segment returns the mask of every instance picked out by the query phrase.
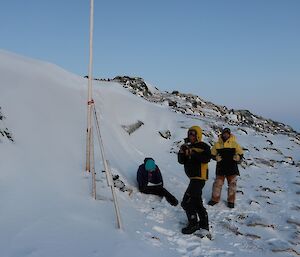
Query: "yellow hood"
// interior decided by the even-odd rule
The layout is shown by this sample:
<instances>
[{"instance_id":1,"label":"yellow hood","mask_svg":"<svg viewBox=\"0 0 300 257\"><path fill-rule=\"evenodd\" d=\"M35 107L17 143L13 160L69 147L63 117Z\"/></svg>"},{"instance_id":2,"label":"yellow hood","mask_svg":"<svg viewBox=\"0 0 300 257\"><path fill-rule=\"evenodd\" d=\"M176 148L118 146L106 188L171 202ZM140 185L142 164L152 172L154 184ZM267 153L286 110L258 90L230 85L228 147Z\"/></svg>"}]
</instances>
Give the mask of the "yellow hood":
<instances>
[{"instance_id":1,"label":"yellow hood","mask_svg":"<svg viewBox=\"0 0 300 257\"><path fill-rule=\"evenodd\" d=\"M230 134L230 136L228 140L225 141L229 142L236 142L236 137L232 134ZM221 137L221 134L218 139L219 144L220 143L223 143L223 141Z\"/></svg>"},{"instance_id":2,"label":"yellow hood","mask_svg":"<svg viewBox=\"0 0 300 257\"><path fill-rule=\"evenodd\" d=\"M201 142L202 140L202 129L198 126L193 126L189 128L189 131L193 130L194 131L197 133L197 142Z\"/></svg>"},{"instance_id":3,"label":"yellow hood","mask_svg":"<svg viewBox=\"0 0 300 257\"><path fill-rule=\"evenodd\" d=\"M235 136L231 134L229 138L226 142L223 142L223 141L220 135L219 138L218 142L215 143L211 150L211 154L214 156L216 156L218 152L218 150L226 148L235 148L235 153L238 154L242 155L243 154L243 150L240 145L236 142L236 138Z\"/></svg>"}]
</instances>

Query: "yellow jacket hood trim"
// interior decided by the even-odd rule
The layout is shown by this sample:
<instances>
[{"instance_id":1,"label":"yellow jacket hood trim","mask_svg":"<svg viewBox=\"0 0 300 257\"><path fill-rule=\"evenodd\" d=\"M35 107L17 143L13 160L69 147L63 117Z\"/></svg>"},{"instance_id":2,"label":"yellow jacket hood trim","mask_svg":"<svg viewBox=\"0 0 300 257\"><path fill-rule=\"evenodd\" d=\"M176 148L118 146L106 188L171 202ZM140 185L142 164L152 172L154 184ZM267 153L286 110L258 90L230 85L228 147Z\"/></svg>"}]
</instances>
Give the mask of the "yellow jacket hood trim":
<instances>
[{"instance_id":1,"label":"yellow jacket hood trim","mask_svg":"<svg viewBox=\"0 0 300 257\"><path fill-rule=\"evenodd\" d=\"M235 136L231 134L229 139L224 142L223 141L220 135L219 138L217 142L214 145L211 150L211 154L215 156L217 155L217 149L230 148L235 148L235 153L241 155L243 154L243 151L240 145L236 142L236 138Z\"/></svg>"},{"instance_id":2,"label":"yellow jacket hood trim","mask_svg":"<svg viewBox=\"0 0 300 257\"><path fill-rule=\"evenodd\" d=\"M201 142L202 140L202 129L198 126L193 126L189 128L189 132L190 131L192 130L196 132L197 136L197 142Z\"/></svg>"},{"instance_id":3,"label":"yellow jacket hood trim","mask_svg":"<svg viewBox=\"0 0 300 257\"><path fill-rule=\"evenodd\" d=\"M230 134L230 137L225 141L229 143L230 142L231 143L232 142L236 142L236 137L232 134ZM221 143L222 144L226 142L223 142L221 135L218 137L218 143Z\"/></svg>"}]
</instances>

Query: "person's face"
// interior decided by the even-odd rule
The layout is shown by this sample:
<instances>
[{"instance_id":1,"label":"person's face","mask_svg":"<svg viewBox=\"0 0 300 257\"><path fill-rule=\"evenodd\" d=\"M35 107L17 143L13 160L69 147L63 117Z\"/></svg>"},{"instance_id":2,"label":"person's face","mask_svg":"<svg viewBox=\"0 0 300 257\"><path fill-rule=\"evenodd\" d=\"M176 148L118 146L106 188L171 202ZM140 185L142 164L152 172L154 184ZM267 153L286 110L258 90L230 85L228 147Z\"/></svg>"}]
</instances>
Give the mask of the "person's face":
<instances>
[{"instance_id":1,"label":"person's face","mask_svg":"<svg viewBox=\"0 0 300 257\"><path fill-rule=\"evenodd\" d=\"M228 132L226 132L222 134L222 138L225 142L228 138L229 140L230 134Z\"/></svg>"},{"instance_id":2,"label":"person's face","mask_svg":"<svg viewBox=\"0 0 300 257\"><path fill-rule=\"evenodd\" d=\"M188 138L190 143L195 143L197 140L197 135L196 131L192 130L188 132Z\"/></svg>"}]
</instances>

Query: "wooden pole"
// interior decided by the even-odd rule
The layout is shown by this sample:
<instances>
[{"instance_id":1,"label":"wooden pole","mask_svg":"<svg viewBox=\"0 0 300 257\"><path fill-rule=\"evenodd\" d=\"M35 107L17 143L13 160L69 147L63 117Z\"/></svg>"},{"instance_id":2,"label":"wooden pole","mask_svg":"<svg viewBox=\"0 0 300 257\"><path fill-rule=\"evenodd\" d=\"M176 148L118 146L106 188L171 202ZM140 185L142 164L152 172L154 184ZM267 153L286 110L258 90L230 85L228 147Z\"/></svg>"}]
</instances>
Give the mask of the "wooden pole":
<instances>
[{"instance_id":1,"label":"wooden pole","mask_svg":"<svg viewBox=\"0 0 300 257\"><path fill-rule=\"evenodd\" d=\"M93 133L93 129L91 132L92 139L91 142L91 149L90 154L91 160L91 164L90 166L92 174L92 196L96 201L96 175L95 168L94 163L95 165L94 156L94 146Z\"/></svg>"},{"instance_id":2,"label":"wooden pole","mask_svg":"<svg viewBox=\"0 0 300 257\"><path fill-rule=\"evenodd\" d=\"M92 72L93 68L93 34L94 4L94 0L90 0L90 29L89 50L89 60L88 81L88 91L87 112L87 127L86 158L86 171L89 172L94 172L94 159L92 155L94 154L92 149L93 145L92 142L93 138L92 117L92 107L93 103L92 92L92 84L93 76Z\"/></svg>"},{"instance_id":3,"label":"wooden pole","mask_svg":"<svg viewBox=\"0 0 300 257\"><path fill-rule=\"evenodd\" d=\"M108 182L111 189L115 211L117 219L117 225L119 229L123 229L122 228L121 216L120 211L116 194L114 184L112 177L110 166L108 160L106 160L106 164L107 168L106 173L108 178L107 179Z\"/></svg>"},{"instance_id":4,"label":"wooden pole","mask_svg":"<svg viewBox=\"0 0 300 257\"><path fill-rule=\"evenodd\" d=\"M117 225L119 229L122 229L122 225L120 211L116 194L113 180L109 163L105 156L104 147L102 137L101 135L99 122L98 117L96 110L95 105L93 106L94 112L94 117L96 125L96 128L101 156L102 159L108 185L111 189L115 211L117 219Z\"/></svg>"}]
</instances>

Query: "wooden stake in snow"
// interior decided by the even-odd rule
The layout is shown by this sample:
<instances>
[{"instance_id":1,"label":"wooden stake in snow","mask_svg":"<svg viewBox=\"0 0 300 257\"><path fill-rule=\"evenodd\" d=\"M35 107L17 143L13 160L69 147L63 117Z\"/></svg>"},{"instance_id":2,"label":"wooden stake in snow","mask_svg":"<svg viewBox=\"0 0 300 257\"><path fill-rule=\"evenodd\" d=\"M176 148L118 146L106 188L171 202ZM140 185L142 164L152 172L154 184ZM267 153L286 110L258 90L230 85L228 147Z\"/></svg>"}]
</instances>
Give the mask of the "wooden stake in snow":
<instances>
[{"instance_id":1,"label":"wooden stake in snow","mask_svg":"<svg viewBox=\"0 0 300 257\"><path fill-rule=\"evenodd\" d=\"M122 227L120 211L118 203L117 196L115 190L114 184L110 167L109 163L106 159L107 166L106 177L107 175L107 180L111 189L112 193L113 200L116 214L117 220L117 225L119 229L122 229Z\"/></svg>"},{"instance_id":2,"label":"wooden stake in snow","mask_svg":"<svg viewBox=\"0 0 300 257\"><path fill-rule=\"evenodd\" d=\"M114 184L111 171L110 166L107 159L106 159L105 155L103 142L100 130L99 121L95 106L94 104L93 108L94 112L94 117L96 125L96 128L98 139L101 155L106 176L108 186L111 188L112 195L115 209L117 220L117 225L119 229L122 229L122 225L120 211L118 204L117 197L115 190Z\"/></svg>"}]
</instances>

